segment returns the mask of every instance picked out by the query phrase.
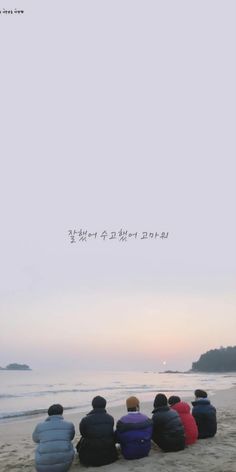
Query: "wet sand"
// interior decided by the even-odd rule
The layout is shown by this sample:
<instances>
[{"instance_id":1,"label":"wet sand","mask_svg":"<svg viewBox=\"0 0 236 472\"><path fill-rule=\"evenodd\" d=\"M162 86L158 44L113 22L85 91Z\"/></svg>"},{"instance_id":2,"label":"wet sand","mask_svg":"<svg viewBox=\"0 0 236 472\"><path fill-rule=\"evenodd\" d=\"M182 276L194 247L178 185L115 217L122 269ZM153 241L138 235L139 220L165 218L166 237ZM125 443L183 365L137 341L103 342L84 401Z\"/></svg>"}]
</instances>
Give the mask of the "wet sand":
<instances>
[{"instance_id":1,"label":"wet sand","mask_svg":"<svg viewBox=\"0 0 236 472\"><path fill-rule=\"evenodd\" d=\"M154 471L173 472L236 472L236 387L229 390L219 391L209 399L217 409L218 431L215 437L205 440L201 440L182 451L174 453L163 453L157 446L153 444L150 454L147 458L131 461L127 461L121 457L116 463L110 465L97 468L90 467L89 470L99 470L99 472L150 472ZM34 454L35 446L31 438L33 430L37 423L45 419L46 416L2 423L0 425L0 468L1 472L34 471ZM79 438L79 430L78 425L84 413L71 413L65 414L64 418L74 422L76 431L76 436L73 442L75 446ZM108 405L107 411L114 416L116 422L125 412L125 407L121 406L109 409ZM151 417L152 404L148 402L141 405L141 411ZM79 464L77 454L70 470L74 472L77 470L88 470Z\"/></svg>"}]
</instances>

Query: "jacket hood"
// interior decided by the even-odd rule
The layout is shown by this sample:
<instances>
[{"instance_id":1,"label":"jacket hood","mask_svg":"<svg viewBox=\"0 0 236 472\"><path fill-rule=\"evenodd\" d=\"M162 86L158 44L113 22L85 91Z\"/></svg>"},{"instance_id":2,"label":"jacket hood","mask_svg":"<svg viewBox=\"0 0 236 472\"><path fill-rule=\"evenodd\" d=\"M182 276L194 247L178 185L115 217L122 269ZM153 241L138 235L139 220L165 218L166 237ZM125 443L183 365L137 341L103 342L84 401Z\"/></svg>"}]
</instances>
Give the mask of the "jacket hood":
<instances>
[{"instance_id":1,"label":"jacket hood","mask_svg":"<svg viewBox=\"0 0 236 472\"><path fill-rule=\"evenodd\" d=\"M190 405L189 407L188 403L184 402L180 401L182 402L179 402L171 406L171 409L173 409L179 413L188 414L190 413Z\"/></svg>"},{"instance_id":2,"label":"jacket hood","mask_svg":"<svg viewBox=\"0 0 236 472\"><path fill-rule=\"evenodd\" d=\"M159 412L163 412L168 411L171 409L167 406L158 406L160 407L155 407L153 411L152 412L152 413Z\"/></svg>"},{"instance_id":3,"label":"jacket hood","mask_svg":"<svg viewBox=\"0 0 236 472\"><path fill-rule=\"evenodd\" d=\"M210 405L210 401L207 399L199 399L201 400L196 400L191 402L193 406L202 405Z\"/></svg>"},{"instance_id":4,"label":"jacket hood","mask_svg":"<svg viewBox=\"0 0 236 472\"><path fill-rule=\"evenodd\" d=\"M105 408L94 408L94 409L90 411L87 415L87 416L90 415L99 413L102 414L107 413Z\"/></svg>"},{"instance_id":5,"label":"jacket hood","mask_svg":"<svg viewBox=\"0 0 236 472\"><path fill-rule=\"evenodd\" d=\"M45 421L55 421L64 420L63 416L61 415L50 415L52 416L48 416Z\"/></svg>"}]
</instances>

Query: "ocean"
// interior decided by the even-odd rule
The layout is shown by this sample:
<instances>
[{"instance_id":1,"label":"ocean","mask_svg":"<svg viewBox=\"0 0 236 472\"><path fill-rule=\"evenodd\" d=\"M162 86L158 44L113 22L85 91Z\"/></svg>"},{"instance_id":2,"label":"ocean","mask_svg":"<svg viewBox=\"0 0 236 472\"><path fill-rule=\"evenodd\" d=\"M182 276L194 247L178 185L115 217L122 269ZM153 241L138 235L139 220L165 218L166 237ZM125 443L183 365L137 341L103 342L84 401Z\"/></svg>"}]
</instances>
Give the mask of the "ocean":
<instances>
[{"instance_id":1,"label":"ocean","mask_svg":"<svg viewBox=\"0 0 236 472\"><path fill-rule=\"evenodd\" d=\"M210 394L217 390L227 389L236 384L236 373L226 373L222 374L210 373L160 373L152 371L144 372L117 371L95 372L91 371L63 370L50 372L46 370L34 370L30 371L0 371L0 422L8 421L46 413L49 406L54 403L61 403L65 410L87 411L91 410L91 401L94 396L99 395L104 396L107 401L107 410L113 406L124 404L126 398L131 395L137 395L141 402L152 401L157 393L162 392L168 396L176 394L182 397L194 397L193 393L196 388L202 388Z\"/></svg>"}]
</instances>

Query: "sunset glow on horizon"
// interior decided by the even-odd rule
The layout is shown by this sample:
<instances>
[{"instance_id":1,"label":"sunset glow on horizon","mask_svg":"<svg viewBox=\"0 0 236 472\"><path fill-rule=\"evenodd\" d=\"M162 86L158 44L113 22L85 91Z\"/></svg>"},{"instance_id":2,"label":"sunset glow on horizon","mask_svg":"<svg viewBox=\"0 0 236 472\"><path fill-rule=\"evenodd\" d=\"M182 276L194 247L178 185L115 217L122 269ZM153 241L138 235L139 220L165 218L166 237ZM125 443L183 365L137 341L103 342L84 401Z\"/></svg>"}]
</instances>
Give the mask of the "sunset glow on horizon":
<instances>
[{"instance_id":1,"label":"sunset glow on horizon","mask_svg":"<svg viewBox=\"0 0 236 472\"><path fill-rule=\"evenodd\" d=\"M70 15L71 28L67 37L62 34L65 16L54 1L48 9L44 35L42 34L40 17L23 15L18 22L2 21L7 48L2 48L1 57L3 66L1 107L4 111L1 129L3 164L1 175L0 290L1 327L0 332L0 366L13 362L25 363L37 368L62 365L91 369L188 369L201 354L209 349L236 344L236 301L235 296L236 266L235 105L235 24L233 3L210 2L203 6L201 2L170 2L144 2L92 2L76 2L74 15ZM168 238L130 238L126 241L98 238L72 243L67 233L71 228L81 231L110 232L168 232ZM37 14L45 18L44 9L38 9ZM55 23L55 9L59 19Z\"/></svg>"}]
</instances>

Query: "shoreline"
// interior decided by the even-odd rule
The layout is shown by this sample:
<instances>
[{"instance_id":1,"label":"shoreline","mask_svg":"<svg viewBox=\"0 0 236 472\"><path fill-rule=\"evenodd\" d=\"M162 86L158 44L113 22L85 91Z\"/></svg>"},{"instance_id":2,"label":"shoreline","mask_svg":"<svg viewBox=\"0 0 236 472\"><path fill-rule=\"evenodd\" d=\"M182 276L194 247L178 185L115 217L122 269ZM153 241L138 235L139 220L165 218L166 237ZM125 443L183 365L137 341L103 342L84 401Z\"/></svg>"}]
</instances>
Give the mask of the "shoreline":
<instances>
[{"instance_id":1,"label":"shoreline","mask_svg":"<svg viewBox=\"0 0 236 472\"><path fill-rule=\"evenodd\" d=\"M223 390L218 390L208 397L217 408L218 428L218 432L214 438L198 441L193 445L180 452L174 453L163 453L154 443L148 457L139 460L127 461L121 457L117 462L108 466L99 467L99 472L121 472L122 470L126 472L150 472L164 468L165 472L210 472L236 472L236 450L235 446L236 432L236 386ZM0 435L2 439L0 449L0 468L1 472L13 472L34 471L34 457L35 445L32 440L32 433L37 423L45 419L46 415L41 417L27 418L23 420L1 423L0 426ZM76 445L79 438L79 423L81 419L87 412L65 412L64 419L71 421L75 424L76 434L73 444ZM116 422L126 411L125 401L123 405L107 408L107 412L113 416ZM150 417L153 406L153 402L148 401L141 403L141 411ZM70 470L74 472L79 468L86 470L79 463L77 454ZM184 400L191 402L194 396L187 396ZM97 468L90 468L90 470L97 470Z\"/></svg>"},{"instance_id":2,"label":"shoreline","mask_svg":"<svg viewBox=\"0 0 236 472\"><path fill-rule=\"evenodd\" d=\"M47 408L43 408L38 410L34 409L35 413L31 413L31 411L21 412L19 414L7 416L0 419L0 429L2 424L9 424L34 420L38 422L42 421L47 415ZM86 412L90 411L90 404L88 404L87 407L83 406L79 406L71 407L69 406L64 408L64 417L75 415L86 415ZM149 404L153 401L156 394L159 393L165 393L167 396L173 392L168 390L158 389L154 391L148 393L150 397L152 392L152 400L146 399L142 400L142 395L138 391L136 394L139 398L142 405ZM193 390L191 396L189 390L173 390L174 393L179 394L181 398L186 400L186 401L190 402L194 399ZM108 398L107 400L107 409L112 410L117 408L121 408L124 403L123 399L111 401L111 405ZM214 396L222 391L226 391L231 389L236 388L236 383L227 388L217 389L212 388L207 390L209 396ZM91 399L97 395L91 393ZM146 397L148 392L143 392Z\"/></svg>"},{"instance_id":3,"label":"shoreline","mask_svg":"<svg viewBox=\"0 0 236 472\"><path fill-rule=\"evenodd\" d=\"M12 417L8 418L4 418L0 420L0 432L3 425L12 425L15 423L37 423L43 421L47 416L47 410L44 411L46 412L33 415L25 415ZM73 421L74 416L83 418L91 409L89 405L87 409L69 407L68 409L64 409L63 417L69 421ZM145 414L150 415L153 408L153 401L156 394L154 393L152 402L151 400L140 401L142 412L143 410ZM109 402L107 402L106 411L114 417L117 410L119 411L123 408L125 409L125 399L120 404L114 405L109 406ZM218 390L214 390L209 397L214 399L221 392L227 392L235 389L236 394L236 386L232 386L227 389ZM181 399L189 403L194 400L194 396L192 394L191 396L186 393L186 395L181 395ZM158 390L156 393L160 393ZM137 394L138 398L140 396Z\"/></svg>"}]
</instances>

